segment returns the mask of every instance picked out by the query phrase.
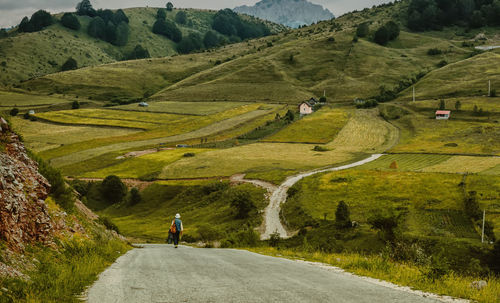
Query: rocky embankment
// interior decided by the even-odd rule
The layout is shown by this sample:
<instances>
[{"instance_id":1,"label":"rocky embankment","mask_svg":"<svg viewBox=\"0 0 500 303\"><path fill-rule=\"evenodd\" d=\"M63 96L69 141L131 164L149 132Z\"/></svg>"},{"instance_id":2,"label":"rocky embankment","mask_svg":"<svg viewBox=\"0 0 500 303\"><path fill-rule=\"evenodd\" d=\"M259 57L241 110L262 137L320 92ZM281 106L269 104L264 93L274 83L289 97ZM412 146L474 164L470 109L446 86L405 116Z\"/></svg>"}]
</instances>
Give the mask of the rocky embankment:
<instances>
[{"instance_id":1,"label":"rocky embankment","mask_svg":"<svg viewBox=\"0 0 500 303\"><path fill-rule=\"evenodd\" d=\"M22 251L25 244L39 242L46 244L51 243L53 223L44 200L47 198L50 188L50 184L38 171L38 164L27 156L27 151L17 135L9 129L7 122L0 117L0 237L11 250Z\"/></svg>"}]
</instances>

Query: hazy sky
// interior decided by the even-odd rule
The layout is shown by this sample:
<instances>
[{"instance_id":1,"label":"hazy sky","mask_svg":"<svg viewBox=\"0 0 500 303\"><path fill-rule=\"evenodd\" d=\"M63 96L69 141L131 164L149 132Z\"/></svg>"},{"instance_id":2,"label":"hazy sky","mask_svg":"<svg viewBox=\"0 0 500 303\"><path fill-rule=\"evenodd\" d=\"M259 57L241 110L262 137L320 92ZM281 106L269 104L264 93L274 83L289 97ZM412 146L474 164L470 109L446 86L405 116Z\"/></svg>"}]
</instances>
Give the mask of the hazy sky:
<instances>
[{"instance_id":1,"label":"hazy sky","mask_svg":"<svg viewBox=\"0 0 500 303\"><path fill-rule=\"evenodd\" d=\"M40 9L44 9L54 13L66 11L74 11L74 8L80 0L0 0L0 27L9 27L18 24L24 16L31 16L31 14ZM314 3L320 4L329 9L335 16L339 16L345 13L356 9L360 9L385 2L389 2L389 0L308 0ZM209 8L214 9L229 8L233 8L240 5L252 5L260 0L170 0L176 7L191 8ZM143 6L164 7L169 0L90 0L95 8L116 8L139 7Z\"/></svg>"}]
</instances>

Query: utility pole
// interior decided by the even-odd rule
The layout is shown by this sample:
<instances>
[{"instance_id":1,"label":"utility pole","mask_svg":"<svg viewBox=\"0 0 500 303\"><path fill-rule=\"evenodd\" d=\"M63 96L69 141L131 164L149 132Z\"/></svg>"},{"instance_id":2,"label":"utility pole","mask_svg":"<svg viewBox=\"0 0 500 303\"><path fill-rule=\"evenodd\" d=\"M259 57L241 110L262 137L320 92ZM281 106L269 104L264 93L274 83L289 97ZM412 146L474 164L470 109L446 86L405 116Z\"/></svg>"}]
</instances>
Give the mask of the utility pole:
<instances>
[{"instance_id":1,"label":"utility pole","mask_svg":"<svg viewBox=\"0 0 500 303\"><path fill-rule=\"evenodd\" d=\"M483 210L483 216L482 229L482 233L481 242L484 243L484 236L485 220L485 210Z\"/></svg>"},{"instance_id":2,"label":"utility pole","mask_svg":"<svg viewBox=\"0 0 500 303\"><path fill-rule=\"evenodd\" d=\"M488 80L488 97L491 97L491 80Z\"/></svg>"},{"instance_id":3,"label":"utility pole","mask_svg":"<svg viewBox=\"0 0 500 303\"><path fill-rule=\"evenodd\" d=\"M413 86L413 102L415 102L415 86Z\"/></svg>"}]
</instances>

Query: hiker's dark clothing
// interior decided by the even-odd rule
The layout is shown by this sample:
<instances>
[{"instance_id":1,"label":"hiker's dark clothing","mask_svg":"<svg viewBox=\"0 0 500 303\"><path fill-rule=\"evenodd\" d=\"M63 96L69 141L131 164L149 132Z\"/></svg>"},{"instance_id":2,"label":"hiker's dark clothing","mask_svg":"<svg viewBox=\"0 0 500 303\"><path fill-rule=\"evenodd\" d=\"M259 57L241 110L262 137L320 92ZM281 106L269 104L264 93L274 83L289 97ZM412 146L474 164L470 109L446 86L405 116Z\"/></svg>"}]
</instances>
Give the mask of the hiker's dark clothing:
<instances>
[{"instance_id":1,"label":"hiker's dark clothing","mask_svg":"<svg viewBox=\"0 0 500 303\"><path fill-rule=\"evenodd\" d=\"M180 231L177 231L177 232L173 234L173 237L174 245L177 246L179 241L180 235Z\"/></svg>"}]
</instances>

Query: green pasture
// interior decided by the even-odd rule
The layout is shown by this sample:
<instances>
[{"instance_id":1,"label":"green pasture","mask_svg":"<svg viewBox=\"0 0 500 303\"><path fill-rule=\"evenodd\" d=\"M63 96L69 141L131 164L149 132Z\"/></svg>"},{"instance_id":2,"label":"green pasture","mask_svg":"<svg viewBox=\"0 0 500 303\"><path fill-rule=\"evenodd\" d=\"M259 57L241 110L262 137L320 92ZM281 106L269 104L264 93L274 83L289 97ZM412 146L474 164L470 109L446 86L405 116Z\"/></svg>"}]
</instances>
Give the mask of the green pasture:
<instances>
[{"instance_id":1,"label":"green pasture","mask_svg":"<svg viewBox=\"0 0 500 303\"><path fill-rule=\"evenodd\" d=\"M470 118L475 106L491 113L498 113L500 110L500 98L483 97L479 96L477 97L472 97L450 98L443 99L445 102L445 110L452 110L452 118L453 120L458 112L460 118L463 117L462 112L467 112ZM441 99L434 99L432 100L420 100L416 102L409 102L405 104L406 107L420 111L424 112L429 113L433 112L439 108L440 102ZM460 108L458 111L455 106L458 100L460 103Z\"/></svg>"},{"instance_id":2,"label":"green pasture","mask_svg":"<svg viewBox=\"0 0 500 303\"><path fill-rule=\"evenodd\" d=\"M239 219L235 218L234 210L228 200L231 189L215 189L219 181L201 181L202 184L194 185L189 181L188 183L163 185L157 183L150 186L141 192L142 202L134 206L110 207L98 213L112 218L113 223L117 225L123 234L149 242L164 243L169 228L175 214L180 212L186 234L195 239L199 239L204 230L210 228L216 238L241 230L242 225L249 224L252 228L260 225L262 217L255 211L249 219ZM264 209L267 203L264 197L265 190L248 184L238 186L238 188L249 193L251 198L258 210Z\"/></svg>"},{"instance_id":3,"label":"green pasture","mask_svg":"<svg viewBox=\"0 0 500 303\"><path fill-rule=\"evenodd\" d=\"M348 170L317 175L304 179L294 186L298 191L284 206L284 214L287 221L294 227L299 227L303 225L305 218L309 217L316 220L323 220L325 215L332 221L335 217L335 211L337 203L342 200L348 204L351 214L351 219L366 225L368 217L379 211L392 210L406 213L404 223L404 232L417 236L467 238L479 241L481 237L463 211L463 195L462 188L457 185L463 181L463 176L459 174L427 173L403 172L372 170ZM494 201L499 200L500 186L500 176L469 175L466 179L466 191L477 191L479 204L493 214L489 215L488 219L493 221L497 235L500 233L500 217L497 213L500 209L500 205Z\"/></svg>"},{"instance_id":4,"label":"green pasture","mask_svg":"<svg viewBox=\"0 0 500 303\"><path fill-rule=\"evenodd\" d=\"M398 145L392 148L390 152L428 153L451 154L475 154L500 155L500 141L498 137L500 126L492 120L488 120L479 122L474 120L470 121L464 120L436 120L431 118L408 115L394 122L401 128L401 137Z\"/></svg>"},{"instance_id":5,"label":"green pasture","mask_svg":"<svg viewBox=\"0 0 500 303\"><path fill-rule=\"evenodd\" d=\"M306 116L275 134L264 139L263 141L274 142L314 143L327 143L333 140L347 122L349 117L348 113L342 110L329 108L323 108L318 111L310 115Z\"/></svg>"},{"instance_id":6,"label":"green pasture","mask_svg":"<svg viewBox=\"0 0 500 303\"><path fill-rule=\"evenodd\" d=\"M159 174L165 166L182 158L187 154L194 154L194 158L202 153L210 150L208 149L178 148L177 149L161 151L137 157L133 157L116 165L111 165L99 170L97 170L83 174L81 177L92 178L104 178L110 175L116 175L122 178L141 178L149 176L154 176Z\"/></svg>"},{"instance_id":7,"label":"green pasture","mask_svg":"<svg viewBox=\"0 0 500 303\"><path fill-rule=\"evenodd\" d=\"M500 63L500 55L493 52L487 52L456 63L450 64L440 69L431 72L415 85L416 97L418 100L445 97L486 96L488 91L488 80L491 80L492 89L500 90L500 78L497 67ZM402 99L407 100L411 100L412 96L412 89L410 88L402 93Z\"/></svg>"},{"instance_id":8,"label":"green pasture","mask_svg":"<svg viewBox=\"0 0 500 303\"><path fill-rule=\"evenodd\" d=\"M7 91L0 91L0 108L5 108L10 109L15 107L19 108L45 106L68 103L73 101L53 96L33 95Z\"/></svg>"}]
</instances>

